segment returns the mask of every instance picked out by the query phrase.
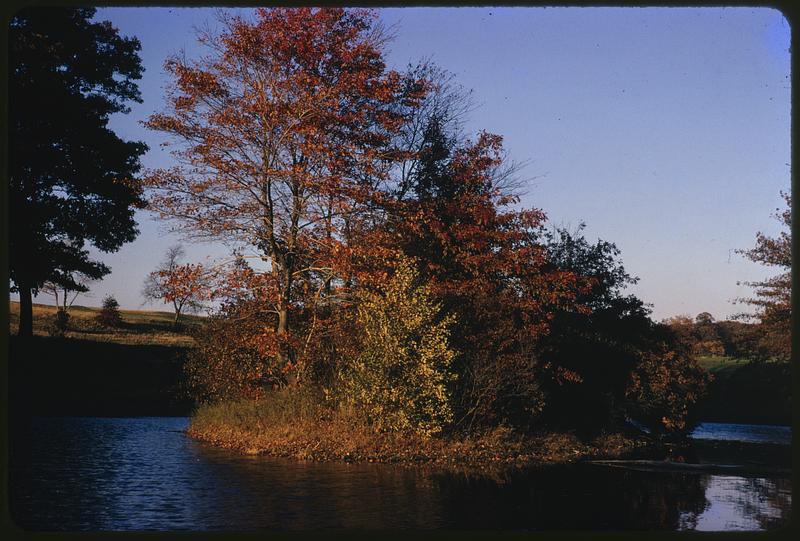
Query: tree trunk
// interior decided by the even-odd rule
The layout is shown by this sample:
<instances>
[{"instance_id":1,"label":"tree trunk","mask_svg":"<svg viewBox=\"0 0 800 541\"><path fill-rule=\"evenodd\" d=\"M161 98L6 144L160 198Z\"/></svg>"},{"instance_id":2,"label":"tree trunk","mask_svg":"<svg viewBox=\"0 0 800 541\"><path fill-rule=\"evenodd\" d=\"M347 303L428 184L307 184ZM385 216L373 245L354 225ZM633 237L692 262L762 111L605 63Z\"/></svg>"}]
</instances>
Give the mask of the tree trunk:
<instances>
[{"instance_id":1,"label":"tree trunk","mask_svg":"<svg viewBox=\"0 0 800 541\"><path fill-rule=\"evenodd\" d=\"M182 310L183 304L184 306L185 301L179 301L176 299L172 301L175 314L173 325L173 330L176 331L179 329L179 320Z\"/></svg>"},{"instance_id":2,"label":"tree trunk","mask_svg":"<svg viewBox=\"0 0 800 541\"><path fill-rule=\"evenodd\" d=\"M33 335L32 320L32 295L31 288L26 285L20 285L19 287L20 309L18 335L20 337L30 337Z\"/></svg>"},{"instance_id":3,"label":"tree trunk","mask_svg":"<svg viewBox=\"0 0 800 541\"><path fill-rule=\"evenodd\" d=\"M285 305L281 304L278 311L278 324L276 332L278 336L283 336L287 334L288 330L288 311Z\"/></svg>"},{"instance_id":4,"label":"tree trunk","mask_svg":"<svg viewBox=\"0 0 800 541\"><path fill-rule=\"evenodd\" d=\"M288 331L288 310L285 303L281 302L278 308L278 323L276 331L276 334L281 342L278 347L277 356L279 364L282 364L288 361L286 353L285 346L282 342Z\"/></svg>"},{"instance_id":5,"label":"tree trunk","mask_svg":"<svg viewBox=\"0 0 800 541\"><path fill-rule=\"evenodd\" d=\"M289 330L288 313L288 302L282 301L278 309L278 325L276 331L277 336L281 341L277 355L278 362L281 364L289 363L293 361L291 352L282 341L287 335ZM287 375L286 380L287 385L291 387L298 385L298 375L296 369L292 369Z\"/></svg>"}]
</instances>

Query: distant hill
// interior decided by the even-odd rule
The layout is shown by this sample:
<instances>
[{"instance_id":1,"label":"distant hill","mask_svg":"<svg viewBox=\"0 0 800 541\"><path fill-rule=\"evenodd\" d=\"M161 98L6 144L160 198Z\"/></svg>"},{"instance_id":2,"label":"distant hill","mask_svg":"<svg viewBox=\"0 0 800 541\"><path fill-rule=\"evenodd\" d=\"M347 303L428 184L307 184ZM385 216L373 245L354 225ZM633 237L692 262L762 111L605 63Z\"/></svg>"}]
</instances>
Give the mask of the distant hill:
<instances>
[{"instance_id":1,"label":"distant hill","mask_svg":"<svg viewBox=\"0 0 800 541\"><path fill-rule=\"evenodd\" d=\"M138 310L120 310L123 322L120 328L105 328L94 320L100 309L91 307L73 306L69 311L70 319L65 337L70 338L122 344L178 346L192 346L194 341L190 334L191 329L201 325L206 318L202 316L188 315L181 316L182 324L180 330L173 329L174 314L170 312ZM33 319L34 335L49 336L49 329L54 321L57 309L54 305L33 304ZM10 300L10 334L16 334L19 322L19 302Z\"/></svg>"}]
</instances>

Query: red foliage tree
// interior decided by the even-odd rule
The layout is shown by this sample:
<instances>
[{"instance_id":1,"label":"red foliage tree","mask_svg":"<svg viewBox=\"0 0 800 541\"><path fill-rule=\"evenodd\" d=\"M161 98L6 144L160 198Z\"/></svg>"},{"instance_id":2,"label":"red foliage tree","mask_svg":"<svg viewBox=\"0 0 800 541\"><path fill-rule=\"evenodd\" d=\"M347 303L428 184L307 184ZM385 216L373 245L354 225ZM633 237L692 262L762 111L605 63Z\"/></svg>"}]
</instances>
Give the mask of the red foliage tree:
<instances>
[{"instance_id":1,"label":"red foliage tree","mask_svg":"<svg viewBox=\"0 0 800 541\"><path fill-rule=\"evenodd\" d=\"M536 356L535 342L548 331L549 320L558 308L574 304L577 294L588 285L573 273L560 271L549 266L546 248L537 240L545 215L538 209L515 210L510 207L519 201L505 187L514 171L505 166L501 137L481 132L477 141L458 145L448 142L434 119L421 150L411 198L388 200L387 243L398 243L403 251L423 262L422 273L445 310L457 314L454 344L462 353L459 363L460 380L457 392L460 421L465 427L476 423L517 422L528 423L540 411L544 400L539 385L540 377L572 378L574 374L550 366Z\"/></svg>"},{"instance_id":2,"label":"red foliage tree","mask_svg":"<svg viewBox=\"0 0 800 541\"><path fill-rule=\"evenodd\" d=\"M399 155L391 143L404 120L399 108L411 105L423 95L424 84L410 84L398 72L386 70L380 53L384 36L368 10L292 8L258 10L255 20L222 15L220 34L202 33L198 38L211 54L193 62L177 55L166 61L166 70L173 78L168 111L151 116L146 126L171 136L179 166L152 171L148 174L149 204L165 218L174 219L191 236L229 241L262 262L263 271L239 274L239 280L258 280L258 312L267 314L270 328L262 334L279 362L292 365L303 362L294 346L295 318L333 300L346 259L348 220L366 206L375 187Z\"/></svg>"},{"instance_id":3,"label":"red foliage tree","mask_svg":"<svg viewBox=\"0 0 800 541\"><path fill-rule=\"evenodd\" d=\"M197 312L201 309L205 301L211 300L214 296L214 289L215 269L206 267L201 264L179 264L184 252L182 247L178 245L168 249L164 260L156 270L148 274L142 293L145 298L150 301L159 300L173 305L175 315L173 326L177 328L181 314L187 311Z\"/></svg>"}]
</instances>

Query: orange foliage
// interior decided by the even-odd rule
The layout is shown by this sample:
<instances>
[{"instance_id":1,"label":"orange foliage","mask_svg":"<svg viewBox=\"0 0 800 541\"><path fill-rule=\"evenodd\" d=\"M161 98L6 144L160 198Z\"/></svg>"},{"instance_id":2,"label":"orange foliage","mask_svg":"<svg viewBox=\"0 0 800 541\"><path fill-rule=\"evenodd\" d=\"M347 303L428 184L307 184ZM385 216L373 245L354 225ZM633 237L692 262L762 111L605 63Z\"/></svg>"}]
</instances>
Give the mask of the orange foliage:
<instances>
[{"instance_id":1,"label":"orange foliage","mask_svg":"<svg viewBox=\"0 0 800 541\"><path fill-rule=\"evenodd\" d=\"M461 423L531 420L541 409L544 400L537 381L545 371L566 381L578 376L566 370L553 368L537 359L535 342L548 332L550 319L559 307L574 306L577 297L590 283L571 272L562 271L549 267L547 249L536 239L546 215L538 209L513 210L508 208L519 200L501 188L503 156L502 137L482 132L476 142L453 149L434 195L418 189L417 198L385 202L391 218L384 233L383 248L395 246L423 262L422 273L435 297L443 303L444 309L458 315L453 345L465 354L461 359L459 389Z\"/></svg>"},{"instance_id":2,"label":"orange foliage","mask_svg":"<svg viewBox=\"0 0 800 541\"><path fill-rule=\"evenodd\" d=\"M382 36L373 12L362 10L295 8L258 9L254 20L223 14L220 34L202 34L198 37L210 54L194 62L175 55L164 66L172 78L167 111L152 115L145 125L170 136L177 167L150 171L146 179L150 207L194 236L225 240L263 261L268 270L234 276L227 296L236 296L241 281L260 281L254 295L272 317L261 335L284 364L303 364L295 345L307 341L307 336L294 336L302 326L299 313L313 320L318 307L330 305L342 295L335 290L347 283L349 242L348 227L371 199L376 184L386 177L388 166L402 154L391 143L404 120L399 108L413 106L426 92L423 80L412 84L400 74L386 69L382 59Z\"/></svg>"}]
</instances>

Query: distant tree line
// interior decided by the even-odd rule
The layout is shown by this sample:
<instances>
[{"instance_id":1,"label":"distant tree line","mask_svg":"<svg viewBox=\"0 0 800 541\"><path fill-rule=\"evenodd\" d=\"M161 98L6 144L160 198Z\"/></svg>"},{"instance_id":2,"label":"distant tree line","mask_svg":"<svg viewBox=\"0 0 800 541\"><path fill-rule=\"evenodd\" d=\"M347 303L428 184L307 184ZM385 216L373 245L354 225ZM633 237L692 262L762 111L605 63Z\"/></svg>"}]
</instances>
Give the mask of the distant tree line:
<instances>
[{"instance_id":1,"label":"distant tree line","mask_svg":"<svg viewBox=\"0 0 800 541\"><path fill-rule=\"evenodd\" d=\"M685 315L674 317L664 321L676 334L680 340L690 348L695 355L722 355L755 361L768 361L789 362L791 358L792 314L791 305L791 196L787 193L781 193L787 207L777 210L775 216L785 228L777 237L770 237L762 233L756 234L756 247L738 251L751 261L779 269L780 273L764 281L744 283L755 289L753 297L738 299L738 303L753 306L756 312L736 314L731 320L717 321L707 312L700 313L693 319Z\"/></svg>"},{"instance_id":2,"label":"distant tree line","mask_svg":"<svg viewBox=\"0 0 800 541\"><path fill-rule=\"evenodd\" d=\"M704 312L693 318L683 315L670 318L664 321L675 333L678 338L689 347L695 356L725 356L743 359L762 360L774 356L775 352L771 350L762 343L765 337L763 329L756 323L751 323L735 320L715 321L708 312Z\"/></svg>"}]
</instances>

